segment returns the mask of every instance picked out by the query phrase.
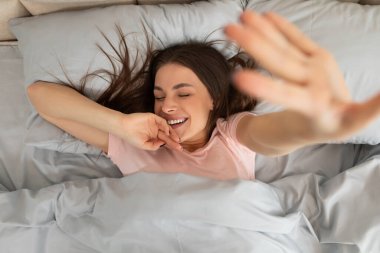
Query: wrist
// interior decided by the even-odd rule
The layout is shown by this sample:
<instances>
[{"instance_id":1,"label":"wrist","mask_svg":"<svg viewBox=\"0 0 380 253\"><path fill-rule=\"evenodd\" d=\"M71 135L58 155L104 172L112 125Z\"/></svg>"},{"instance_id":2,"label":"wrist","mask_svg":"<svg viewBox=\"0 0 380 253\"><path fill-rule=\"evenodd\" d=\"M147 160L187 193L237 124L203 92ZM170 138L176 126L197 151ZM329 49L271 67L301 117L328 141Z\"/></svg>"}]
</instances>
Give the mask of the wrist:
<instances>
[{"instance_id":1,"label":"wrist","mask_svg":"<svg viewBox=\"0 0 380 253\"><path fill-rule=\"evenodd\" d=\"M282 123L282 128L283 132L288 139L293 142L303 145L311 144L320 142L323 138L324 135L320 128L313 119L307 116L297 112L289 110L287 110L279 113L280 117L278 121Z\"/></svg>"},{"instance_id":2,"label":"wrist","mask_svg":"<svg viewBox=\"0 0 380 253\"><path fill-rule=\"evenodd\" d=\"M111 110L111 111L109 119L107 122L107 132L119 136L121 136L123 131L123 125L126 120L126 117L127 115L121 112L109 109Z\"/></svg>"}]
</instances>

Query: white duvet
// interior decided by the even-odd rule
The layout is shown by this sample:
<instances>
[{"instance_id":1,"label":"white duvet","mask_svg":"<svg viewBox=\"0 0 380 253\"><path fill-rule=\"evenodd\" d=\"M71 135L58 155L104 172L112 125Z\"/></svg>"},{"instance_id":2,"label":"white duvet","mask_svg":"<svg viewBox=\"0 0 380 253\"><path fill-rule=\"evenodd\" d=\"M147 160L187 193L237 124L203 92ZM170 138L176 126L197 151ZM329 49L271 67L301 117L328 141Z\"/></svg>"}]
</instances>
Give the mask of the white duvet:
<instances>
[{"instance_id":1,"label":"white duvet","mask_svg":"<svg viewBox=\"0 0 380 253\"><path fill-rule=\"evenodd\" d=\"M54 185L37 191L23 190L0 193L0 246L8 252L199 252L372 252L380 252L380 207L379 203L380 155L372 158L330 179L310 173L301 174L285 177L268 184L258 181L217 181L180 174L160 174L140 173L120 179L102 178L104 179L81 180Z\"/></svg>"}]
</instances>

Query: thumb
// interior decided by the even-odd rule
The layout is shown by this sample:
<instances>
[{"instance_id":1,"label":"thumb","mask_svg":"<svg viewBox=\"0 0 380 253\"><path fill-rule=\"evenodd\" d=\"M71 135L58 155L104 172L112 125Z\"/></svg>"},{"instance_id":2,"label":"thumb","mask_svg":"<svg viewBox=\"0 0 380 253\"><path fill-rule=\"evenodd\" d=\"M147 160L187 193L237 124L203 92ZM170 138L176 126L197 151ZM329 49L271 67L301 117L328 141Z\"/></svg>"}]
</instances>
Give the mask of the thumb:
<instances>
[{"instance_id":1,"label":"thumb","mask_svg":"<svg viewBox=\"0 0 380 253\"><path fill-rule=\"evenodd\" d=\"M376 119L376 118L380 116L380 93L375 96L367 101L362 103L356 103L350 106L346 112L344 113L346 114L345 121L348 122L354 126L359 126L357 127L362 128L364 127L372 121Z\"/></svg>"},{"instance_id":2,"label":"thumb","mask_svg":"<svg viewBox=\"0 0 380 253\"><path fill-rule=\"evenodd\" d=\"M170 128L167 122L166 121L166 120L159 116L155 115L154 114L155 118L155 121L159 129L165 133L167 135L171 134L170 133Z\"/></svg>"},{"instance_id":3,"label":"thumb","mask_svg":"<svg viewBox=\"0 0 380 253\"><path fill-rule=\"evenodd\" d=\"M368 101L368 106L373 106L374 113L373 111L373 113L375 117L380 116L380 93L378 94Z\"/></svg>"},{"instance_id":4,"label":"thumb","mask_svg":"<svg viewBox=\"0 0 380 253\"><path fill-rule=\"evenodd\" d=\"M361 113L358 113L362 120L367 120L369 121L374 119L379 116L380 116L380 93L363 103L359 104L360 112Z\"/></svg>"}]
</instances>

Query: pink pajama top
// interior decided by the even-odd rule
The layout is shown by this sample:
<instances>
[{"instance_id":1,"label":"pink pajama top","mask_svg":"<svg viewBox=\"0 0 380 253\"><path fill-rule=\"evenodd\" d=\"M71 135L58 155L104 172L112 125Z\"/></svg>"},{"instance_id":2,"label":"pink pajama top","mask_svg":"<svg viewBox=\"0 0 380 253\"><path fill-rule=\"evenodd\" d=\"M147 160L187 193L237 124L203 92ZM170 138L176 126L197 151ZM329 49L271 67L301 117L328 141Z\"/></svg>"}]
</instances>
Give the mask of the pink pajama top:
<instances>
[{"instance_id":1,"label":"pink pajama top","mask_svg":"<svg viewBox=\"0 0 380 253\"><path fill-rule=\"evenodd\" d=\"M184 173L196 176L205 177L219 180L242 179L250 180L254 179L255 157L255 153L246 147L239 143L236 137L236 130L237 124L243 116L251 113L247 112L243 112L231 116L228 120L218 119L216 126L208 143L203 147L192 152L175 150L164 146L155 151L142 150L131 145L127 142L111 134L109 136L108 155L114 163L124 175L129 175L141 171L149 172L172 173Z\"/></svg>"}]
</instances>

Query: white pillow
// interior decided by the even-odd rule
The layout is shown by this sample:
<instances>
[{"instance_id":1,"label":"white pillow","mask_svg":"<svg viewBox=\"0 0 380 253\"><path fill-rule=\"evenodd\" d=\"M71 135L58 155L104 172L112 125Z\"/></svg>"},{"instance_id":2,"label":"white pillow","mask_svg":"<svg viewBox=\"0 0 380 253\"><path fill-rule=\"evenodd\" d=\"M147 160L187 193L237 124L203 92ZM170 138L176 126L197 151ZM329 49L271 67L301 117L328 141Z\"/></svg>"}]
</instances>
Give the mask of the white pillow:
<instances>
[{"instance_id":1,"label":"white pillow","mask_svg":"<svg viewBox=\"0 0 380 253\"><path fill-rule=\"evenodd\" d=\"M273 0L269 1L255 0L250 0L247 5L247 9L252 9L259 12L274 11L285 17L298 26L306 34L320 45L328 50L333 54L345 76L346 83L350 91L354 101L361 102L373 96L380 91L380 6L362 6L362 5L329 0L315 0L311 1L293 0ZM341 143L376 144L380 144L380 118L366 128L350 138ZM265 113L273 110L273 108L267 104L259 104L260 113Z\"/></svg>"},{"instance_id":2,"label":"white pillow","mask_svg":"<svg viewBox=\"0 0 380 253\"><path fill-rule=\"evenodd\" d=\"M145 44L141 22L145 25L155 41L161 41L164 45L189 39L203 39L212 33L209 39L225 39L222 28L228 23L236 22L243 8L240 0L212 0L196 2L191 4L178 4L137 6L133 5L116 6L77 11L54 13L27 18L14 19L10 23L11 28L19 41L19 47L24 57L25 86L29 85L37 80L56 81L48 72L64 80L65 78L58 60L62 62L74 83L79 83L79 79L85 74L89 66L94 70L103 68L112 69L105 57L94 44L99 43L103 48L111 50L97 28L105 32L108 38L116 44L118 39L114 23L118 23L126 34L135 33L136 40L128 40L129 47L133 49ZM42 119L35 112L28 121L28 133L26 139L27 144L49 149L78 153L96 153L101 151L88 148L83 142L75 141L62 131ZM94 90L102 91L108 86L103 80L98 79L90 85ZM132 55L135 50L131 50Z\"/></svg>"},{"instance_id":3,"label":"white pillow","mask_svg":"<svg viewBox=\"0 0 380 253\"><path fill-rule=\"evenodd\" d=\"M29 16L30 14L22 5L18 0L0 0L0 41L13 40L15 40L15 37L8 28L8 20L12 18L25 16Z\"/></svg>"},{"instance_id":4,"label":"white pillow","mask_svg":"<svg viewBox=\"0 0 380 253\"><path fill-rule=\"evenodd\" d=\"M20 0L21 2L28 10L32 15L39 15L58 11L79 9L83 9L91 7L102 6L107 6L117 4L137 4L136 0L73 0L31 0Z\"/></svg>"}]
</instances>

